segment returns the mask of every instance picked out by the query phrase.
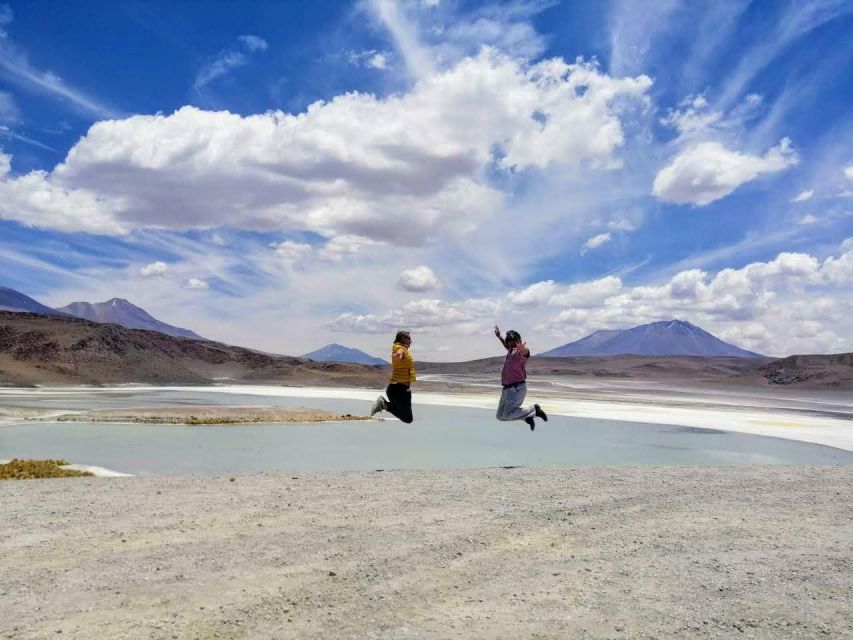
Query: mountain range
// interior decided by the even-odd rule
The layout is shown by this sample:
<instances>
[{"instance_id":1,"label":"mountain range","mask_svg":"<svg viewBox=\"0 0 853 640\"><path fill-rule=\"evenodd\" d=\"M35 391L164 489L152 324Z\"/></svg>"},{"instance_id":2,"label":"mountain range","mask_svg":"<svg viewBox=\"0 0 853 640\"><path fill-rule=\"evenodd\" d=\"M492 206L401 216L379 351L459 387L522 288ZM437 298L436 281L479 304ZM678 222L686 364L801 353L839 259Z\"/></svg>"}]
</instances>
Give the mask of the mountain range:
<instances>
[{"instance_id":1,"label":"mountain range","mask_svg":"<svg viewBox=\"0 0 853 640\"><path fill-rule=\"evenodd\" d=\"M723 341L697 326L682 320L668 320L646 324L623 330L598 330L580 339L538 355L548 358L579 356L643 355L652 356L725 356L754 358L763 356ZM101 303L75 302L57 309L52 309L13 289L0 286L0 310L37 313L48 315L71 316L99 323L116 324L126 328L152 330L172 336L200 340L205 340L192 330L174 326L157 319L141 308L122 298L115 298ZM301 356L319 362L341 362L383 366L387 361L372 356L360 350L333 343Z\"/></svg>"},{"instance_id":2,"label":"mountain range","mask_svg":"<svg viewBox=\"0 0 853 640\"><path fill-rule=\"evenodd\" d=\"M358 349L348 347L333 343L301 356L315 361L326 362L330 361L355 363L369 365L384 365L389 363L379 358L374 357Z\"/></svg>"},{"instance_id":3,"label":"mountain range","mask_svg":"<svg viewBox=\"0 0 853 640\"><path fill-rule=\"evenodd\" d=\"M99 303L75 302L57 309L51 308L20 292L5 286L0 286L0 310L18 312L25 312L59 316L71 316L99 323L115 324L131 329L153 330L170 336L204 340L203 337L190 330L174 326L156 319L143 309L122 298L115 298Z\"/></svg>"},{"instance_id":4,"label":"mountain range","mask_svg":"<svg viewBox=\"0 0 853 640\"><path fill-rule=\"evenodd\" d=\"M99 323L117 324L126 328L152 330L176 337L183 337L193 339L205 339L191 330L170 325L155 318L143 309L122 298L113 298L107 301L99 303L75 302L57 309L57 311L79 318Z\"/></svg>"},{"instance_id":5,"label":"mountain range","mask_svg":"<svg viewBox=\"0 0 853 640\"><path fill-rule=\"evenodd\" d=\"M625 330L599 330L579 340L561 346L541 354L542 357L628 355L667 356L709 356L762 357L761 354L745 350L723 341L697 326L682 320L668 320L641 325Z\"/></svg>"},{"instance_id":6,"label":"mountain range","mask_svg":"<svg viewBox=\"0 0 853 640\"><path fill-rule=\"evenodd\" d=\"M0 386L51 384L186 383L208 384L228 379L236 382L381 388L387 381L387 368L340 362L324 362L267 354L210 341L173 337L156 331L129 329L111 323L97 323L65 315L0 311ZM528 368L533 377L576 376L611 378L736 385L791 385L833 389L853 390L853 353L793 356L782 359L722 356L655 356L633 355L533 358ZM466 362L448 363L418 362L418 372L470 376L498 380L504 360L503 356Z\"/></svg>"},{"instance_id":7,"label":"mountain range","mask_svg":"<svg viewBox=\"0 0 853 640\"><path fill-rule=\"evenodd\" d=\"M209 384L226 379L239 382L301 385L381 387L387 381L387 374L373 367L346 363L323 363L285 356L277 356L212 341L173 337L157 331L130 329L111 323L97 323L69 316L0 311L0 385L153 383L158 384L182 383Z\"/></svg>"}]
</instances>

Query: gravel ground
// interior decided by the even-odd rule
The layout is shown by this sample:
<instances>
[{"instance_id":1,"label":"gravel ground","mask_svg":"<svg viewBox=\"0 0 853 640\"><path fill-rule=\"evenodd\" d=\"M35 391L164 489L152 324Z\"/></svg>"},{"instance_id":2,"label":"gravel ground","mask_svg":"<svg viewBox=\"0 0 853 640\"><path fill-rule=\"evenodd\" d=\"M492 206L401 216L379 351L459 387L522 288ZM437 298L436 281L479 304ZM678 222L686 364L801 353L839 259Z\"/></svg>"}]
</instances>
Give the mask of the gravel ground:
<instances>
[{"instance_id":1,"label":"gravel ground","mask_svg":"<svg viewBox=\"0 0 853 640\"><path fill-rule=\"evenodd\" d=\"M853 468L749 466L475 470L250 475L231 477L149 477L14 481L0 483L0 638L645 638L649 637L832 638L853 637Z\"/></svg>"}]
</instances>

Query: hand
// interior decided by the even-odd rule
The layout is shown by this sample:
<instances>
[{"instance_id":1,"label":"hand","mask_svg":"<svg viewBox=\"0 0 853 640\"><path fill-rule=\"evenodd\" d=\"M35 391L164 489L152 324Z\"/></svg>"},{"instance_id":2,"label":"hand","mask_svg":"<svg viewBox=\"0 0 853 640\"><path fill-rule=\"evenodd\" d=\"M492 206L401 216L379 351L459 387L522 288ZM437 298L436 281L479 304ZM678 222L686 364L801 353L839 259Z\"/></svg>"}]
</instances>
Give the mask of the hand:
<instances>
[{"instance_id":1,"label":"hand","mask_svg":"<svg viewBox=\"0 0 853 640\"><path fill-rule=\"evenodd\" d=\"M501 335L499 327L496 325L495 324L494 331L496 337L501 338Z\"/></svg>"},{"instance_id":2,"label":"hand","mask_svg":"<svg viewBox=\"0 0 853 640\"><path fill-rule=\"evenodd\" d=\"M527 349L526 344L523 340L519 340L516 345L515 350L518 353L523 354Z\"/></svg>"}]
</instances>

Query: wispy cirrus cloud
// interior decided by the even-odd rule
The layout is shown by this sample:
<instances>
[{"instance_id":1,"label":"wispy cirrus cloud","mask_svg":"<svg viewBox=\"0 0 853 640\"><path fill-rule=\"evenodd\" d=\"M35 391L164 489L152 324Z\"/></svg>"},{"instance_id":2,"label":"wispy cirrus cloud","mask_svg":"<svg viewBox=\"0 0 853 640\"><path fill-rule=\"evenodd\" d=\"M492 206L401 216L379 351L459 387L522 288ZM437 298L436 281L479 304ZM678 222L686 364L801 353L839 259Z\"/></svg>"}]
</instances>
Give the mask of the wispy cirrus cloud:
<instances>
[{"instance_id":1,"label":"wispy cirrus cloud","mask_svg":"<svg viewBox=\"0 0 853 640\"><path fill-rule=\"evenodd\" d=\"M214 59L206 64L198 71L193 85L196 90L200 90L215 81L226 77L235 70L248 64L250 54L266 50L269 44L261 37L254 35L242 35L237 38L238 46L221 51Z\"/></svg>"},{"instance_id":2,"label":"wispy cirrus cloud","mask_svg":"<svg viewBox=\"0 0 853 640\"><path fill-rule=\"evenodd\" d=\"M100 118L113 118L122 116L120 111L70 85L55 73L38 69L31 65L25 53L13 44L5 27L13 21L12 9L7 5L0 5L0 73L8 79L26 89L40 91L60 100L66 101L75 108L87 114Z\"/></svg>"},{"instance_id":3,"label":"wispy cirrus cloud","mask_svg":"<svg viewBox=\"0 0 853 640\"><path fill-rule=\"evenodd\" d=\"M0 122L16 122L20 116L20 112L12 94L4 91L0 91Z\"/></svg>"}]
</instances>

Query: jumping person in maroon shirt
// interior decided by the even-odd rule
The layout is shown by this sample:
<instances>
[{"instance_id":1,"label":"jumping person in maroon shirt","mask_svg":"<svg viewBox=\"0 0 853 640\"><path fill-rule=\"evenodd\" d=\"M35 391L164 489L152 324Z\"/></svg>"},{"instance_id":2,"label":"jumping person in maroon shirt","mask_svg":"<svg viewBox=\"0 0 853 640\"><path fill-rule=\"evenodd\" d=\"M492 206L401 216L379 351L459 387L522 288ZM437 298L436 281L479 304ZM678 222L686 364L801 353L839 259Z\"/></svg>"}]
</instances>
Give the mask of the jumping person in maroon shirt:
<instances>
[{"instance_id":1,"label":"jumping person in maroon shirt","mask_svg":"<svg viewBox=\"0 0 853 640\"><path fill-rule=\"evenodd\" d=\"M529 426L531 431L535 429L535 416L547 421L548 417L537 403L527 408L522 407L526 394L526 363L530 356L530 353L518 332L511 330L507 331L505 338L501 336L499 327L495 326L494 331L496 336L501 342L507 351L501 378L503 388L496 416L500 421L524 420Z\"/></svg>"}]
</instances>

